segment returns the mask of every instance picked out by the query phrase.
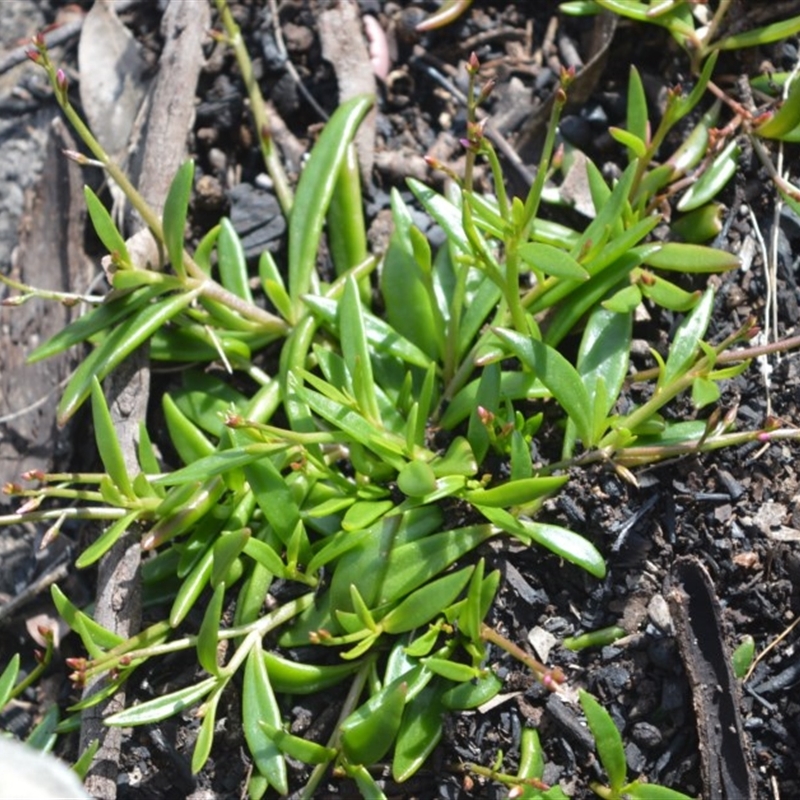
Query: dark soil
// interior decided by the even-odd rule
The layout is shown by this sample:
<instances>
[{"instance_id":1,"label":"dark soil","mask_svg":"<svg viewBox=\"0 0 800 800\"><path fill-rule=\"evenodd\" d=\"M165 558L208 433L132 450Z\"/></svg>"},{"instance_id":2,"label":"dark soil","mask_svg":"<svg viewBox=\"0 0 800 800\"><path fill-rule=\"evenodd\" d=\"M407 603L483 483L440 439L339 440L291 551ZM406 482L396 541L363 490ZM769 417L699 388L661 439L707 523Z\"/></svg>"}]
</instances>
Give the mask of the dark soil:
<instances>
[{"instance_id":1,"label":"dark soil","mask_svg":"<svg viewBox=\"0 0 800 800\"><path fill-rule=\"evenodd\" d=\"M625 741L629 772L697 797L800 798L800 710L797 630L778 640L800 614L800 482L796 442L734 448L666 463L636 473L638 487L600 467L578 475L542 517L585 534L608 557L608 576L601 582L537 549L521 549L506 541L481 552L505 577L489 623L567 673L569 684L591 691L613 715ZM464 62L474 50L497 85L486 110L528 169L536 165L537 127L561 67L589 63L596 20L559 17L555 1L498 4L476 0L462 19L440 31L418 36L413 24L437 3L402 4L363 0L360 11L378 17L396 51L389 76L380 86L369 210L373 242L385 242L389 189L412 175L437 182L421 158L428 153L458 169L466 113L451 89L464 90ZM404 786L385 785L389 798L506 798L507 790L466 773L466 762L491 766L502 750L504 771L515 772L521 728L538 726L546 754L545 780L575 797L592 797L588 783L603 777L575 708L549 695L519 663L495 649L490 659L505 680L504 693L491 709L451 717L429 765ZM246 240L248 255L284 248L284 229L266 184L233 56L209 46L209 64L201 79L193 142L202 189L195 200L193 224L198 233L229 213ZM307 96L328 114L336 107L337 72L321 55L316 21L326 2L280 2L279 21L285 48L301 83L290 74L266 3L233 3L266 95L304 151L323 120ZM624 167L624 152L606 133L608 125L624 125L626 80L631 63L641 71L654 109L668 86L692 84L684 55L663 29L619 22L608 52L578 89L585 99L568 107L560 131L612 176ZM210 761L198 777L188 768L198 723L189 716L133 731L125 745L119 798L241 797L250 766L240 737L239 700L231 692ZM710 339L720 341L752 314L763 319L767 282L756 227L769 243L774 222L775 190L756 158L748 154L721 198L729 208L718 246L752 256L745 268L721 276ZM800 360L791 354L773 363L766 376L755 366L724 386L722 413L735 410L740 428L762 426L769 415L794 425L800 403ZM797 253L800 219L784 209L777 234L778 336L794 335L798 320ZM716 71L729 77L724 87L735 93L737 75L755 74L766 62L781 70L794 68L799 46L795 40L725 55ZM335 721L337 697L332 695L287 708L294 732L323 739ZM4 562L6 596L18 594L53 562L32 562L30 531L17 535L18 560ZM151 686L181 686L194 679L192 662L177 657L160 661L153 674L137 676L132 693L146 700ZM0 665L16 650L31 651L23 622L47 604L45 592L4 620ZM49 696L30 693L25 713L2 721L21 734L50 702L63 702L71 690L59 665L49 683ZM142 2L123 17L149 52L158 53L159 3ZM622 642L573 654L559 645L565 637L618 624L630 633ZM729 655L746 634L755 637L757 653L775 644L745 683L730 678ZM735 4L728 20L745 28L770 5L779 19L800 13L800 3ZM56 105L45 89L33 95L27 108L0 104L3 120L30 121ZM677 321L665 313L644 323L640 336L662 347ZM318 797L358 797L354 784L331 776ZM88 601L93 596L92 575L69 576L68 595ZM38 3L46 24L54 19L58 0ZM84 447L74 447L71 467L84 469ZM75 742L65 736L60 747L73 758ZM79 645L69 636L61 649L68 656ZM694 413L686 403L670 411L677 417ZM523 188L526 170L508 167ZM299 787L306 771L297 768L292 784ZM636 367L652 365L645 350ZM441 231L429 230L433 242L441 241ZM787 147L787 165L798 152Z\"/></svg>"}]
</instances>

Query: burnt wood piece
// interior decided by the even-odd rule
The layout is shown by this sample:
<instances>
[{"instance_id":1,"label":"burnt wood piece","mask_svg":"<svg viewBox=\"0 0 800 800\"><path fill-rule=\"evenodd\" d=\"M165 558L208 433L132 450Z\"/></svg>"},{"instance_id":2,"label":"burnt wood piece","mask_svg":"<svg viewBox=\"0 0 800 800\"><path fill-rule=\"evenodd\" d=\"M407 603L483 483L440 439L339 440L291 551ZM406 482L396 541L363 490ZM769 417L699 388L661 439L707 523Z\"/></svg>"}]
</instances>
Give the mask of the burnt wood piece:
<instances>
[{"instance_id":1,"label":"burnt wood piece","mask_svg":"<svg viewBox=\"0 0 800 800\"><path fill-rule=\"evenodd\" d=\"M69 438L57 430L55 415L60 386L76 365L79 354L73 351L30 365L25 362L27 357L38 345L47 341L79 314L80 309L36 298L17 306L0 306L0 418L0 483L19 481L22 473L30 469L52 470L57 448L62 447L62 461L66 461ZM22 218L20 239L10 277L27 285L50 291L85 292L91 280L91 266L83 250L85 211L80 168L62 155L64 149L75 149L76 145L60 118L55 118L50 125L42 174L36 186L31 207Z\"/></svg>"},{"instance_id":2,"label":"burnt wood piece","mask_svg":"<svg viewBox=\"0 0 800 800\"><path fill-rule=\"evenodd\" d=\"M709 800L754 800L757 796L746 737L739 712L740 703L738 685L732 671L731 655L724 642L720 605L709 573L700 561L690 556L678 559L667 581L667 596L674 623L677 643L690 684L695 712L704 784L703 796Z\"/></svg>"}]
</instances>

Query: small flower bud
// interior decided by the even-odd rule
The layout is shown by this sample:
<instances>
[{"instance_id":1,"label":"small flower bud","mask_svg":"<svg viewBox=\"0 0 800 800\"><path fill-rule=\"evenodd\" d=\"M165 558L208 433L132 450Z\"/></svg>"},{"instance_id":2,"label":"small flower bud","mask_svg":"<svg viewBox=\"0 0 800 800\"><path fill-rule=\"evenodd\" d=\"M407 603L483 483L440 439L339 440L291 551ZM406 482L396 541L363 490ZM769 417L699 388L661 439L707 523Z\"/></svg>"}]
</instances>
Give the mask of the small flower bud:
<instances>
[{"instance_id":1,"label":"small flower bud","mask_svg":"<svg viewBox=\"0 0 800 800\"><path fill-rule=\"evenodd\" d=\"M488 98L490 96L496 85L496 79L492 78L485 83L480 92L476 101L478 105L483 104Z\"/></svg>"},{"instance_id":2,"label":"small flower bud","mask_svg":"<svg viewBox=\"0 0 800 800\"><path fill-rule=\"evenodd\" d=\"M37 630L39 634L45 642L51 642L53 639L53 630L49 626L43 625L38 625Z\"/></svg>"},{"instance_id":3,"label":"small flower bud","mask_svg":"<svg viewBox=\"0 0 800 800\"><path fill-rule=\"evenodd\" d=\"M480 67L480 63L478 58L474 50L470 55L466 68L468 73L471 75L476 75L479 71Z\"/></svg>"},{"instance_id":4,"label":"small flower bud","mask_svg":"<svg viewBox=\"0 0 800 800\"><path fill-rule=\"evenodd\" d=\"M480 143L484 137L484 131L487 119L485 120L474 122L467 122L467 133L469 141L476 143Z\"/></svg>"},{"instance_id":5,"label":"small flower bud","mask_svg":"<svg viewBox=\"0 0 800 800\"><path fill-rule=\"evenodd\" d=\"M38 664L42 664L44 662L44 658L45 654L41 649L36 648L33 652L34 658Z\"/></svg>"},{"instance_id":6,"label":"small flower bud","mask_svg":"<svg viewBox=\"0 0 800 800\"><path fill-rule=\"evenodd\" d=\"M76 672L71 673L68 677L69 679L76 688L84 688L86 676L84 672Z\"/></svg>"},{"instance_id":7,"label":"small flower bud","mask_svg":"<svg viewBox=\"0 0 800 800\"><path fill-rule=\"evenodd\" d=\"M56 95L59 103L63 104L67 103L68 87L68 80L63 70L59 68L56 73L55 80Z\"/></svg>"},{"instance_id":8,"label":"small flower bud","mask_svg":"<svg viewBox=\"0 0 800 800\"><path fill-rule=\"evenodd\" d=\"M478 405L477 412L478 417L482 424L488 427L494 422L495 417L494 413L485 408Z\"/></svg>"},{"instance_id":9,"label":"small flower bud","mask_svg":"<svg viewBox=\"0 0 800 800\"><path fill-rule=\"evenodd\" d=\"M46 49L46 44L43 32L37 32L32 39L33 44L40 52L44 52Z\"/></svg>"},{"instance_id":10,"label":"small flower bud","mask_svg":"<svg viewBox=\"0 0 800 800\"><path fill-rule=\"evenodd\" d=\"M726 412L723 418L723 425L725 429L729 429L734 423L736 419L738 411L738 406L735 406Z\"/></svg>"},{"instance_id":11,"label":"small flower bud","mask_svg":"<svg viewBox=\"0 0 800 800\"><path fill-rule=\"evenodd\" d=\"M2 493L6 495L13 495L21 493L23 491L23 487L19 483L13 482L6 482L2 488Z\"/></svg>"},{"instance_id":12,"label":"small flower bud","mask_svg":"<svg viewBox=\"0 0 800 800\"><path fill-rule=\"evenodd\" d=\"M37 64L41 64L42 58L41 53L36 50L32 49L28 49L25 53L28 59Z\"/></svg>"},{"instance_id":13,"label":"small flower bud","mask_svg":"<svg viewBox=\"0 0 800 800\"><path fill-rule=\"evenodd\" d=\"M424 156L425 161L431 169L442 172L448 176L451 179L458 182L458 178L454 171L448 167L442 162L434 157L430 156Z\"/></svg>"},{"instance_id":14,"label":"small flower bud","mask_svg":"<svg viewBox=\"0 0 800 800\"><path fill-rule=\"evenodd\" d=\"M43 498L37 498L35 497L30 499L21 505L17 510L17 514L24 514L28 513L37 509L41 503Z\"/></svg>"},{"instance_id":15,"label":"small flower bud","mask_svg":"<svg viewBox=\"0 0 800 800\"><path fill-rule=\"evenodd\" d=\"M60 524L56 523L45 531L39 546L40 551L44 550L57 539L60 533Z\"/></svg>"},{"instance_id":16,"label":"small flower bud","mask_svg":"<svg viewBox=\"0 0 800 800\"><path fill-rule=\"evenodd\" d=\"M22 478L27 481L38 481L43 482L45 479L45 473L40 469L33 469L23 473Z\"/></svg>"}]
</instances>

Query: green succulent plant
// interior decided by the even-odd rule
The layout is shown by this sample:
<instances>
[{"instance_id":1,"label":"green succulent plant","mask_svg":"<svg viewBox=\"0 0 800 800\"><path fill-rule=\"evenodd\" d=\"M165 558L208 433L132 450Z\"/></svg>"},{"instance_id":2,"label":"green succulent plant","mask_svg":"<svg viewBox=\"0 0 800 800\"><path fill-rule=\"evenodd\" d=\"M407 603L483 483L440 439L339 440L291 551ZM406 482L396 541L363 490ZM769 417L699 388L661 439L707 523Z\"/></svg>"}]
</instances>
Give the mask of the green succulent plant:
<instances>
[{"instance_id":1,"label":"green succulent plant","mask_svg":"<svg viewBox=\"0 0 800 800\"><path fill-rule=\"evenodd\" d=\"M97 674L114 674L103 693L71 706L73 714L111 694L141 666L166 653L194 651L203 678L111 716L108 725L152 724L192 707L202 721L191 768L201 770L212 750L219 698L234 684L241 692L243 734L254 763L251 797L290 791L287 756L314 768L302 796L311 797L328 767L354 779L366 798L384 796L368 767L390 758L394 780L405 781L418 770L442 737L444 713L478 707L503 686L487 658L487 641L522 659L548 688L559 692L565 675L537 662L486 624L501 578L479 558L482 543L502 535L555 554L600 579L606 572L603 554L583 535L535 518L546 500L568 485L570 468L603 462L631 481L635 465L750 441L798 437L795 429L735 431L729 415L670 422L661 411L683 393L698 409L717 403L720 383L739 374L762 349L742 348L755 332L753 320L720 343L705 341L714 310L713 290L688 292L667 276L718 272L738 266L735 256L703 245L720 214L714 200L737 158L736 142L708 151L719 107L706 110L683 145L666 158L662 152L670 130L699 108L712 79L716 50L743 45L742 35L710 44L690 24L687 3L565 3L572 14L608 9L667 25L691 53L699 74L692 92L673 91L653 132L640 76L631 70L626 127L610 132L626 151L629 165L611 185L589 159L586 172L595 215L579 230L542 219L546 182L559 171L554 161L558 122L573 76L563 74L536 179L525 198L508 197L501 164L477 116L492 86L478 88L479 62L471 59L465 176L440 193L414 179L407 183L417 202L442 227L447 240L435 253L397 190L391 195L394 229L385 254L368 254L352 139L373 98L362 96L344 103L326 124L293 193L268 138L261 145L288 219L288 263L279 266L265 251L254 282L234 227L224 219L189 253L183 240L194 171L190 160L177 171L160 220L102 150L69 103L63 78L40 41L32 56L48 71L63 110L94 155L126 193L164 249L164 263L148 268L132 261L124 238L96 195L85 190L91 222L113 260L112 295L31 354L34 361L87 342L92 348L64 390L58 413L62 423L90 401L102 474L32 475L37 487L8 486L9 493L30 500L29 508L0 518L0 522L102 520L107 528L77 559L81 569L96 563L133 524L143 527L145 594L154 609L169 607L164 617L126 641L105 630L55 587L52 600L86 648L87 658L72 662L77 684ZM183 466L167 469L143 424L138 445L139 473L129 474L103 394L103 380L146 340L156 361L192 362L162 404L169 440ZM339 686L348 687L335 728L326 742L307 741L286 730L284 698ZM654 369L631 375L629 360L636 307L644 301L685 315L664 356L653 350ZM627 783L619 735L600 705L584 693L580 698L611 786L594 788L604 797L645 796L645 783ZM562 789L543 785L541 746L536 731L525 730L518 774L472 765L473 772L513 786L517 797L561 798ZM218 3L263 132L265 114L240 35L223 1ZM652 239L664 202L679 192L683 242ZM542 462L533 455L548 407L562 446L559 459ZM779 112L751 129L761 138L796 127L794 91ZM486 159L495 185L492 196L475 192L471 175L478 159ZM324 231L333 257L336 277L326 284L315 270ZM647 400L622 412L617 401L631 380L648 386ZM213 362L248 378L247 392L202 367ZM270 591L278 580L296 585L295 595L272 606ZM199 628L187 625L191 609L204 609ZM223 608L234 599L234 619L223 625ZM577 342L577 357L561 346L569 337ZM17 681L7 669L0 690Z\"/></svg>"}]
</instances>

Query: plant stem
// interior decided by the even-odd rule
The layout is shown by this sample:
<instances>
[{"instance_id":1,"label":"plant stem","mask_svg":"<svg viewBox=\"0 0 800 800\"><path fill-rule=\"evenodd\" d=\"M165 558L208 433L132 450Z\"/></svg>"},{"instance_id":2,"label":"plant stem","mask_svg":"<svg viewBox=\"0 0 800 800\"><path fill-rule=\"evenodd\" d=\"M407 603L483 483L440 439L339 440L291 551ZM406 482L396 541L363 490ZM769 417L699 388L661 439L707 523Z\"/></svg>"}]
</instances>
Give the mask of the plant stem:
<instances>
[{"instance_id":1,"label":"plant stem","mask_svg":"<svg viewBox=\"0 0 800 800\"><path fill-rule=\"evenodd\" d=\"M240 71L250 102L263 159L274 186L276 195L284 215L288 218L293 204L293 195L286 175L275 148L264 100L254 76L251 60L243 41L240 30L231 13L226 0L215 0L223 25L229 38L229 42L234 51Z\"/></svg>"},{"instance_id":2,"label":"plant stem","mask_svg":"<svg viewBox=\"0 0 800 800\"><path fill-rule=\"evenodd\" d=\"M498 646L531 669L535 676L549 688L555 690L555 684L562 684L566 679L560 668L550 670L516 644L485 623L481 623L480 634L482 640L490 642ZM545 680L548 675L551 681Z\"/></svg>"}]
</instances>

